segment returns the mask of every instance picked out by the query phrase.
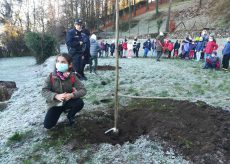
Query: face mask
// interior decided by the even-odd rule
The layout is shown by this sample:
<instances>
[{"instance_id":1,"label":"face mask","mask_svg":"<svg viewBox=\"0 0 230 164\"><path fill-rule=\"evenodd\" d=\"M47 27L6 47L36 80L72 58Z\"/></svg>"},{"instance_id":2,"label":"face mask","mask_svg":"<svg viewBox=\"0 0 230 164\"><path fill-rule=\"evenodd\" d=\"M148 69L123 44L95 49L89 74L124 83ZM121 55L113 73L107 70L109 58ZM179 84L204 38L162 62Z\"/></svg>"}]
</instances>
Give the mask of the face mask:
<instances>
[{"instance_id":1,"label":"face mask","mask_svg":"<svg viewBox=\"0 0 230 164\"><path fill-rule=\"evenodd\" d=\"M56 67L57 71L62 72L62 73L67 71L68 69L68 64L62 63L56 63Z\"/></svg>"},{"instance_id":2,"label":"face mask","mask_svg":"<svg viewBox=\"0 0 230 164\"><path fill-rule=\"evenodd\" d=\"M213 41L213 39L211 38L209 38L209 41Z\"/></svg>"}]
</instances>

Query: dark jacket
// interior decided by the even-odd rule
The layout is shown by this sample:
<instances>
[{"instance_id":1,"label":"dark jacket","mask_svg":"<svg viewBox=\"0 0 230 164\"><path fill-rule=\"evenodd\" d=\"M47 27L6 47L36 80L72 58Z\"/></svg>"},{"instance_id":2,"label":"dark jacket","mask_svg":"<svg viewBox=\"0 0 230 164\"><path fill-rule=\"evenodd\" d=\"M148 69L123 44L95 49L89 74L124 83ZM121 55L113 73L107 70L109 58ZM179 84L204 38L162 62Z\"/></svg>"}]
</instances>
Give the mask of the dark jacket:
<instances>
[{"instance_id":1,"label":"dark jacket","mask_svg":"<svg viewBox=\"0 0 230 164\"><path fill-rule=\"evenodd\" d=\"M196 47L196 51L198 52L203 51L205 46L205 42L203 41L198 41Z\"/></svg>"},{"instance_id":2,"label":"dark jacket","mask_svg":"<svg viewBox=\"0 0 230 164\"><path fill-rule=\"evenodd\" d=\"M110 52L113 53L114 53L115 49L115 44L113 43L111 43L110 48Z\"/></svg>"},{"instance_id":3,"label":"dark jacket","mask_svg":"<svg viewBox=\"0 0 230 164\"><path fill-rule=\"evenodd\" d=\"M179 50L180 46L180 44L177 40L176 43L174 45L174 49Z\"/></svg>"},{"instance_id":4,"label":"dark jacket","mask_svg":"<svg viewBox=\"0 0 230 164\"><path fill-rule=\"evenodd\" d=\"M42 89L42 95L44 96L49 107L56 106L56 105L61 102L59 101L54 98L56 94L67 93L72 93L74 94L74 98L79 98L84 96L85 94L86 96L86 90L84 86L80 81L75 75L74 73L71 73L67 79L63 80L57 77L55 73L51 73L46 79ZM71 79L71 76L74 76L74 85ZM54 80L51 80L51 76L52 74L52 79Z\"/></svg>"},{"instance_id":5,"label":"dark jacket","mask_svg":"<svg viewBox=\"0 0 230 164\"><path fill-rule=\"evenodd\" d=\"M156 51L163 51L164 43L164 36L159 36L161 35L157 36L156 41Z\"/></svg>"},{"instance_id":6,"label":"dark jacket","mask_svg":"<svg viewBox=\"0 0 230 164\"><path fill-rule=\"evenodd\" d=\"M230 42L229 40L222 51L222 54L225 55L226 55L230 56Z\"/></svg>"},{"instance_id":7,"label":"dark jacket","mask_svg":"<svg viewBox=\"0 0 230 164\"><path fill-rule=\"evenodd\" d=\"M72 29L67 32L66 39L66 44L70 53L71 50L73 54L74 53L83 54L85 51L87 45L86 44L85 34L80 31L79 31L74 28L75 29ZM82 46L81 44L80 46L80 42L83 42Z\"/></svg>"},{"instance_id":8,"label":"dark jacket","mask_svg":"<svg viewBox=\"0 0 230 164\"><path fill-rule=\"evenodd\" d=\"M83 42L85 45L85 51L83 52L84 58L84 60L87 61L85 62L89 64L91 55L90 54L90 40L88 34L84 33L82 33ZM87 32L86 28L84 32Z\"/></svg>"},{"instance_id":9,"label":"dark jacket","mask_svg":"<svg viewBox=\"0 0 230 164\"><path fill-rule=\"evenodd\" d=\"M152 46L151 44L152 44L150 39L146 40L143 44L143 48L148 48L150 51Z\"/></svg>"}]
</instances>

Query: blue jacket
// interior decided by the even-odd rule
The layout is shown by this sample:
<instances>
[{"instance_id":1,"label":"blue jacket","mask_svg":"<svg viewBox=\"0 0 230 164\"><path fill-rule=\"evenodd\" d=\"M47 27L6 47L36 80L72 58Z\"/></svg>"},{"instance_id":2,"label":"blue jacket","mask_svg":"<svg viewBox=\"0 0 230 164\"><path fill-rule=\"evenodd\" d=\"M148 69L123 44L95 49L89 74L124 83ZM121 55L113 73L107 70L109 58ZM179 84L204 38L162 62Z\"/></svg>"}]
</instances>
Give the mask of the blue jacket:
<instances>
[{"instance_id":1,"label":"blue jacket","mask_svg":"<svg viewBox=\"0 0 230 164\"><path fill-rule=\"evenodd\" d=\"M147 49L151 50L152 44L150 40L148 40L144 42L143 47L144 48L149 48Z\"/></svg>"},{"instance_id":2,"label":"blue jacket","mask_svg":"<svg viewBox=\"0 0 230 164\"><path fill-rule=\"evenodd\" d=\"M74 28L75 29L72 29L67 32L66 39L66 44L68 48L69 52L71 48L75 53L80 53L80 54L84 53L85 50L87 45L86 44L86 38L84 33L82 33ZM80 45L80 42L82 42L85 44Z\"/></svg>"},{"instance_id":3,"label":"blue jacket","mask_svg":"<svg viewBox=\"0 0 230 164\"><path fill-rule=\"evenodd\" d=\"M199 52L204 50L205 42L201 41L198 41L196 47L196 51Z\"/></svg>"},{"instance_id":4,"label":"blue jacket","mask_svg":"<svg viewBox=\"0 0 230 164\"><path fill-rule=\"evenodd\" d=\"M100 49L99 45L96 40L92 39L90 39L90 55L93 56L97 56L98 52L99 48Z\"/></svg>"},{"instance_id":5,"label":"blue jacket","mask_svg":"<svg viewBox=\"0 0 230 164\"><path fill-rule=\"evenodd\" d=\"M228 41L224 48L222 52L223 55L227 55L230 56L230 41Z\"/></svg>"}]
</instances>

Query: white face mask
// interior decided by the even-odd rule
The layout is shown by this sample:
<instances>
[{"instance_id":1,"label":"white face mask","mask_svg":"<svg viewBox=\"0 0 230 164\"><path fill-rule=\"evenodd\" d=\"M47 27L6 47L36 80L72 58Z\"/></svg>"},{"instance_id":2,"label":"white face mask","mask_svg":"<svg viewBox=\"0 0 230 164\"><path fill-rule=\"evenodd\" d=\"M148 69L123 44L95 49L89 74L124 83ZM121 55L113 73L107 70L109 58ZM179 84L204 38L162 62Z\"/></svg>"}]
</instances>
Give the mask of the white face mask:
<instances>
[{"instance_id":1,"label":"white face mask","mask_svg":"<svg viewBox=\"0 0 230 164\"><path fill-rule=\"evenodd\" d=\"M68 71L68 64L64 63L56 63L56 67L57 71L64 73L64 72Z\"/></svg>"},{"instance_id":2,"label":"white face mask","mask_svg":"<svg viewBox=\"0 0 230 164\"><path fill-rule=\"evenodd\" d=\"M213 41L213 38L209 38L209 41Z\"/></svg>"}]
</instances>

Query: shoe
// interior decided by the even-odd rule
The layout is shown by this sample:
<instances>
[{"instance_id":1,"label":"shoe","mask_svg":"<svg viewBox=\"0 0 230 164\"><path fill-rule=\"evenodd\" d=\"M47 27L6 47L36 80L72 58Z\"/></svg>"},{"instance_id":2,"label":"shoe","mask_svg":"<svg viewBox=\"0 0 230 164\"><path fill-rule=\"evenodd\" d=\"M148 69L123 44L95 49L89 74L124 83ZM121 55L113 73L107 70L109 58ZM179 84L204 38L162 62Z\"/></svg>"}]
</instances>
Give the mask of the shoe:
<instances>
[{"instance_id":1,"label":"shoe","mask_svg":"<svg viewBox=\"0 0 230 164\"><path fill-rule=\"evenodd\" d=\"M85 80L86 82L87 78L88 77L83 76L83 78L82 76L83 80Z\"/></svg>"},{"instance_id":2,"label":"shoe","mask_svg":"<svg viewBox=\"0 0 230 164\"><path fill-rule=\"evenodd\" d=\"M70 127L71 126L75 123L74 117L69 117L67 116Z\"/></svg>"},{"instance_id":3,"label":"shoe","mask_svg":"<svg viewBox=\"0 0 230 164\"><path fill-rule=\"evenodd\" d=\"M221 68L225 71L227 71L229 70L225 68Z\"/></svg>"}]
</instances>

